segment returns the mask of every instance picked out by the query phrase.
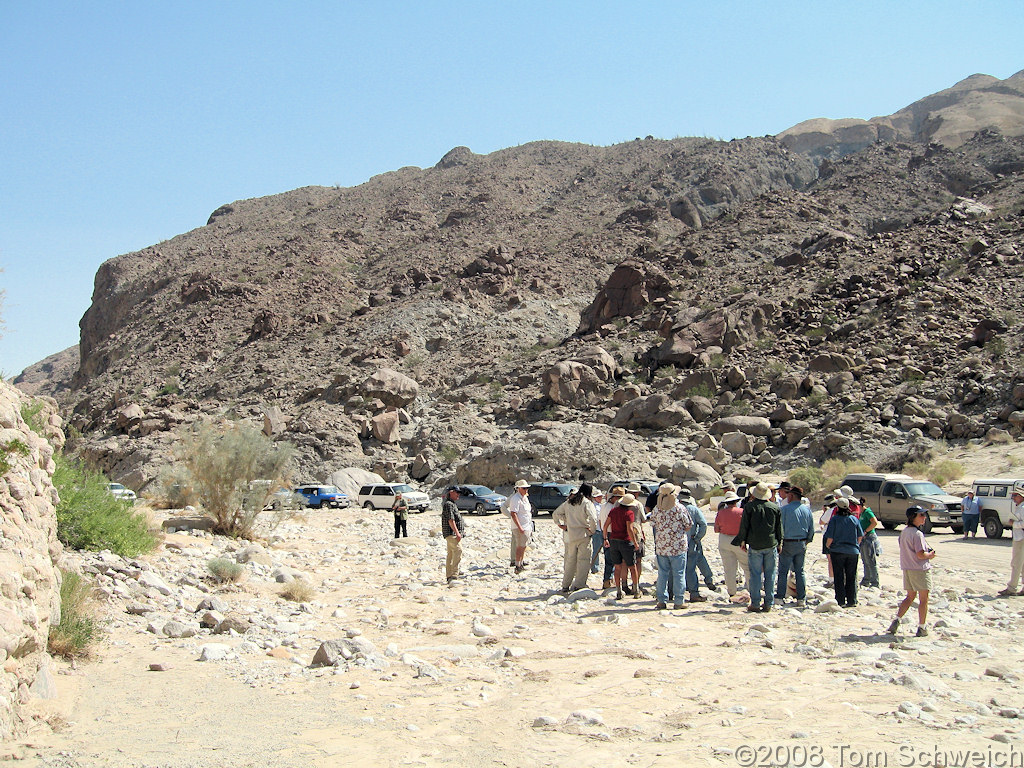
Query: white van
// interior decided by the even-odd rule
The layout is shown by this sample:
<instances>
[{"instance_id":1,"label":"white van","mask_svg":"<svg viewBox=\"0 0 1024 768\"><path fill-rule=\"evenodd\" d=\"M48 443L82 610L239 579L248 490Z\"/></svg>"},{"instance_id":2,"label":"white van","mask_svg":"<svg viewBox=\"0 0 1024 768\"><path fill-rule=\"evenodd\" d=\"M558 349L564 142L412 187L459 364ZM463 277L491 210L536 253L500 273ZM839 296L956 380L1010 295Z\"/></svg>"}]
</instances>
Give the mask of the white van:
<instances>
[{"instance_id":1,"label":"white van","mask_svg":"<svg viewBox=\"0 0 1024 768\"><path fill-rule=\"evenodd\" d=\"M972 488L980 509L980 523L987 537L992 538L1002 537L1004 529L1009 530L1012 525L1010 514L1014 504L1010 497L1014 484L1024 483L1024 479L996 478L975 478Z\"/></svg>"}]
</instances>

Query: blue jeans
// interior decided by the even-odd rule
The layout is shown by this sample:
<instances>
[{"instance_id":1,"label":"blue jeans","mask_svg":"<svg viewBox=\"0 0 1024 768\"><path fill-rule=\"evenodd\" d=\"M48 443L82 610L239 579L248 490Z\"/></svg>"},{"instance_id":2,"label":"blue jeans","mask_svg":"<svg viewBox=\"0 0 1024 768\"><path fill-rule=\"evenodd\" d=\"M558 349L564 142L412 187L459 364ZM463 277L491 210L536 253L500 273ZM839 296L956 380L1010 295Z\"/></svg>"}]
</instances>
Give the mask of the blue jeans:
<instances>
[{"instance_id":1,"label":"blue jeans","mask_svg":"<svg viewBox=\"0 0 1024 768\"><path fill-rule=\"evenodd\" d=\"M704 554L701 541L690 538L686 556L686 571L685 578L687 591L694 594L699 591L696 571L700 570L706 584L714 582L713 574Z\"/></svg>"},{"instance_id":2,"label":"blue jeans","mask_svg":"<svg viewBox=\"0 0 1024 768\"><path fill-rule=\"evenodd\" d=\"M779 556L778 576L775 594L775 599L784 600L787 593L787 583L790 570L794 571L796 583L796 598L803 601L806 597L806 585L804 569L806 550L806 541L787 541L783 543L783 547Z\"/></svg>"},{"instance_id":3,"label":"blue jeans","mask_svg":"<svg viewBox=\"0 0 1024 768\"><path fill-rule=\"evenodd\" d=\"M964 514L962 519L963 521L963 533L965 537L968 533L977 534L980 519L980 515L972 515Z\"/></svg>"},{"instance_id":4,"label":"blue jeans","mask_svg":"<svg viewBox=\"0 0 1024 768\"><path fill-rule=\"evenodd\" d=\"M863 566L864 575L861 584L865 586L879 586L879 576L877 564L878 540L877 535L872 531L864 536L860 545L860 554Z\"/></svg>"},{"instance_id":5,"label":"blue jeans","mask_svg":"<svg viewBox=\"0 0 1024 768\"><path fill-rule=\"evenodd\" d=\"M603 548L603 532L599 530L592 535L592 558L591 562L590 573L595 574L598 572L598 565Z\"/></svg>"},{"instance_id":6,"label":"blue jeans","mask_svg":"<svg viewBox=\"0 0 1024 768\"><path fill-rule=\"evenodd\" d=\"M684 574L688 560L687 555L684 553L674 556L656 555L658 574L656 586L656 596L659 603L668 603L669 581L671 579L673 599L676 605L682 605Z\"/></svg>"},{"instance_id":7,"label":"blue jeans","mask_svg":"<svg viewBox=\"0 0 1024 768\"><path fill-rule=\"evenodd\" d=\"M748 549L748 560L751 576L750 595L752 607L759 607L761 603L762 584L764 595L764 606L768 607L772 606L774 601L773 597L777 565L778 550L774 547L760 550Z\"/></svg>"}]
</instances>

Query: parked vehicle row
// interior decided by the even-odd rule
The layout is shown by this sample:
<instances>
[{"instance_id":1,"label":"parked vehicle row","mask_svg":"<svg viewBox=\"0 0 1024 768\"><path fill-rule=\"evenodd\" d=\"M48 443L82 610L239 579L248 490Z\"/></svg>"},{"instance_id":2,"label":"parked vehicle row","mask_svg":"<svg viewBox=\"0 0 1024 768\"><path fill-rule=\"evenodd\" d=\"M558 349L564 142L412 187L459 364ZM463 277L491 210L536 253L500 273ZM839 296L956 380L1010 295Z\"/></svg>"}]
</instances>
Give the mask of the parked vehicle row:
<instances>
[{"instance_id":1,"label":"parked vehicle row","mask_svg":"<svg viewBox=\"0 0 1024 768\"><path fill-rule=\"evenodd\" d=\"M401 494L406 501L411 512L425 512L430 504L430 500L426 493L413 489L410 485L403 483L381 483L379 484L368 484L361 487L357 499L357 504L365 509L378 510L384 509L389 510L393 507L397 492Z\"/></svg>"}]
</instances>

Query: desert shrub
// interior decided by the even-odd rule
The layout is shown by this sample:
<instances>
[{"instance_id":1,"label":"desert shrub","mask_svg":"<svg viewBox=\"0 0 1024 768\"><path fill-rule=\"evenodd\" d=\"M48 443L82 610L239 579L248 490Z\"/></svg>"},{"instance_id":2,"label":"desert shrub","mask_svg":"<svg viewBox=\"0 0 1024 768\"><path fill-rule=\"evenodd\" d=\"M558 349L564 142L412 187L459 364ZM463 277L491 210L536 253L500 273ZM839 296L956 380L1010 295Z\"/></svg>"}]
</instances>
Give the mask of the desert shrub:
<instances>
[{"instance_id":1,"label":"desert shrub","mask_svg":"<svg viewBox=\"0 0 1024 768\"><path fill-rule=\"evenodd\" d=\"M225 583L234 583L242 580L245 570L240 564L231 560L224 558L215 558L207 562L207 570L218 582Z\"/></svg>"},{"instance_id":2,"label":"desert shrub","mask_svg":"<svg viewBox=\"0 0 1024 768\"><path fill-rule=\"evenodd\" d=\"M315 596L315 590L309 582L300 578L298 578L284 584L280 592L280 596L287 600L295 602L307 602Z\"/></svg>"},{"instance_id":3,"label":"desert shrub","mask_svg":"<svg viewBox=\"0 0 1024 768\"><path fill-rule=\"evenodd\" d=\"M21 415L23 419L32 431L41 436L44 426L41 413L46 404L41 400L33 400L35 401L23 403L21 407Z\"/></svg>"},{"instance_id":4,"label":"desert shrub","mask_svg":"<svg viewBox=\"0 0 1024 768\"><path fill-rule=\"evenodd\" d=\"M234 423L221 427L204 421L182 437L179 459L203 509L214 521L214 532L250 539L258 519L276 489L283 486L294 449L289 444L275 444L260 431L249 425ZM258 485L262 493L252 494L255 480L266 481Z\"/></svg>"},{"instance_id":5,"label":"desert shrub","mask_svg":"<svg viewBox=\"0 0 1024 768\"><path fill-rule=\"evenodd\" d=\"M199 502L198 493L192 483L191 474L182 465L176 464L165 467L158 478L156 495L164 508L181 509L187 506L196 506Z\"/></svg>"},{"instance_id":6,"label":"desert shrub","mask_svg":"<svg viewBox=\"0 0 1024 768\"><path fill-rule=\"evenodd\" d=\"M908 462L903 465L902 472L913 477L924 477L938 485L943 486L948 483L962 478L964 474L964 468L959 462L949 459L939 459L934 461L921 460Z\"/></svg>"},{"instance_id":7,"label":"desert shrub","mask_svg":"<svg viewBox=\"0 0 1024 768\"><path fill-rule=\"evenodd\" d=\"M855 461L846 462L839 459L829 459L824 462L821 469L823 474L822 491L829 492L839 488L844 477L849 473L874 472L873 468L863 462Z\"/></svg>"},{"instance_id":8,"label":"desert shrub","mask_svg":"<svg viewBox=\"0 0 1024 768\"><path fill-rule=\"evenodd\" d=\"M15 439L0 445L0 476L8 473L12 468L10 457L16 455L27 456L30 452L29 448L21 439Z\"/></svg>"},{"instance_id":9,"label":"desert shrub","mask_svg":"<svg viewBox=\"0 0 1024 768\"><path fill-rule=\"evenodd\" d=\"M132 557L151 550L156 544L156 538L150 531L145 517L137 512L130 501L115 498L108 490L106 477L100 473L88 470L62 454L54 454L56 467L52 480L60 499L56 509L58 539L69 548L97 551L106 549L125 557Z\"/></svg>"},{"instance_id":10,"label":"desert shrub","mask_svg":"<svg viewBox=\"0 0 1024 768\"><path fill-rule=\"evenodd\" d=\"M705 383L701 383L685 391L685 397L703 397L708 399L712 399L715 397L715 393L709 385Z\"/></svg>"},{"instance_id":11,"label":"desert shrub","mask_svg":"<svg viewBox=\"0 0 1024 768\"><path fill-rule=\"evenodd\" d=\"M59 623L50 627L48 642L48 648L51 654L67 658L86 656L99 631L95 617L95 604L92 594L92 584L79 573L71 571L63 572L60 594L61 618Z\"/></svg>"},{"instance_id":12,"label":"desert shrub","mask_svg":"<svg viewBox=\"0 0 1024 768\"><path fill-rule=\"evenodd\" d=\"M790 471L787 478L790 483L801 488L807 496L812 496L824 488L824 474L821 469L814 467L800 467Z\"/></svg>"}]
</instances>

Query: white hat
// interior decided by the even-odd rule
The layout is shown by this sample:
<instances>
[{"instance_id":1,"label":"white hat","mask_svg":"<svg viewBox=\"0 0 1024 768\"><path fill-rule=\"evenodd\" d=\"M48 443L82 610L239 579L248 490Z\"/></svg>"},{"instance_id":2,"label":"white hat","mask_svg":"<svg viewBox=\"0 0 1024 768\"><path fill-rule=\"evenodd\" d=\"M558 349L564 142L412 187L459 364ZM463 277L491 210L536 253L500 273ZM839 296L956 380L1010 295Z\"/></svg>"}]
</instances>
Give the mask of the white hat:
<instances>
[{"instance_id":1,"label":"white hat","mask_svg":"<svg viewBox=\"0 0 1024 768\"><path fill-rule=\"evenodd\" d=\"M530 484L525 480L520 479L515 485L515 489L525 488L529 488Z\"/></svg>"},{"instance_id":2,"label":"white hat","mask_svg":"<svg viewBox=\"0 0 1024 768\"><path fill-rule=\"evenodd\" d=\"M762 500L767 500L771 494L771 488L767 483L759 482L750 493L756 498Z\"/></svg>"},{"instance_id":3,"label":"white hat","mask_svg":"<svg viewBox=\"0 0 1024 768\"><path fill-rule=\"evenodd\" d=\"M723 503L731 503L741 501L741 498L737 495L735 491L730 491L726 496L723 501Z\"/></svg>"},{"instance_id":4,"label":"white hat","mask_svg":"<svg viewBox=\"0 0 1024 768\"><path fill-rule=\"evenodd\" d=\"M674 495L680 492L680 488L670 483L665 483L659 487L658 492L658 496L667 495Z\"/></svg>"},{"instance_id":5,"label":"white hat","mask_svg":"<svg viewBox=\"0 0 1024 768\"><path fill-rule=\"evenodd\" d=\"M852 498L854 494L853 490L849 485L844 485L839 489L843 496L847 498Z\"/></svg>"},{"instance_id":6,"label":"white hat","mask_svg":"<svg viewBox=\"0 0 1024 768\"><path fill-rule=\"evenodd\" d=\"M1024 496L1024 483L1015 483L1012 489L1011 495L1014 494Z\"/></svg>"},{"instance_id":7,"label":"white hat","mask_svg":"<svg viewBox=\"0 0 1024 768\"><path fill-rule=\"evenodd\" d=\"M638 494L642 492L640 485L636 482L630 482L626 489L628 493L634 494Z\"/></svg>"},{"instance_id":8,"label":"white hat","mask_svg":"<svg viewBox=\"0 0 1024 768\"><path fill-rule=\"evenodd\" d=\"M635 497L631 494L627 493L619 499L619 504L626 507L634 505L637 501Z\"/></svg>"},{"instance_id":9,"label":"white hat","mask_svg":"<svg viewBox=\"0 0 1024 768\"><path fill-rule=\"evenodd\" d=\"M840 497L835 500L836 507L843 509L849 509L850 505L849 499L845 497Z\"/></svg>"}]
</instances>

